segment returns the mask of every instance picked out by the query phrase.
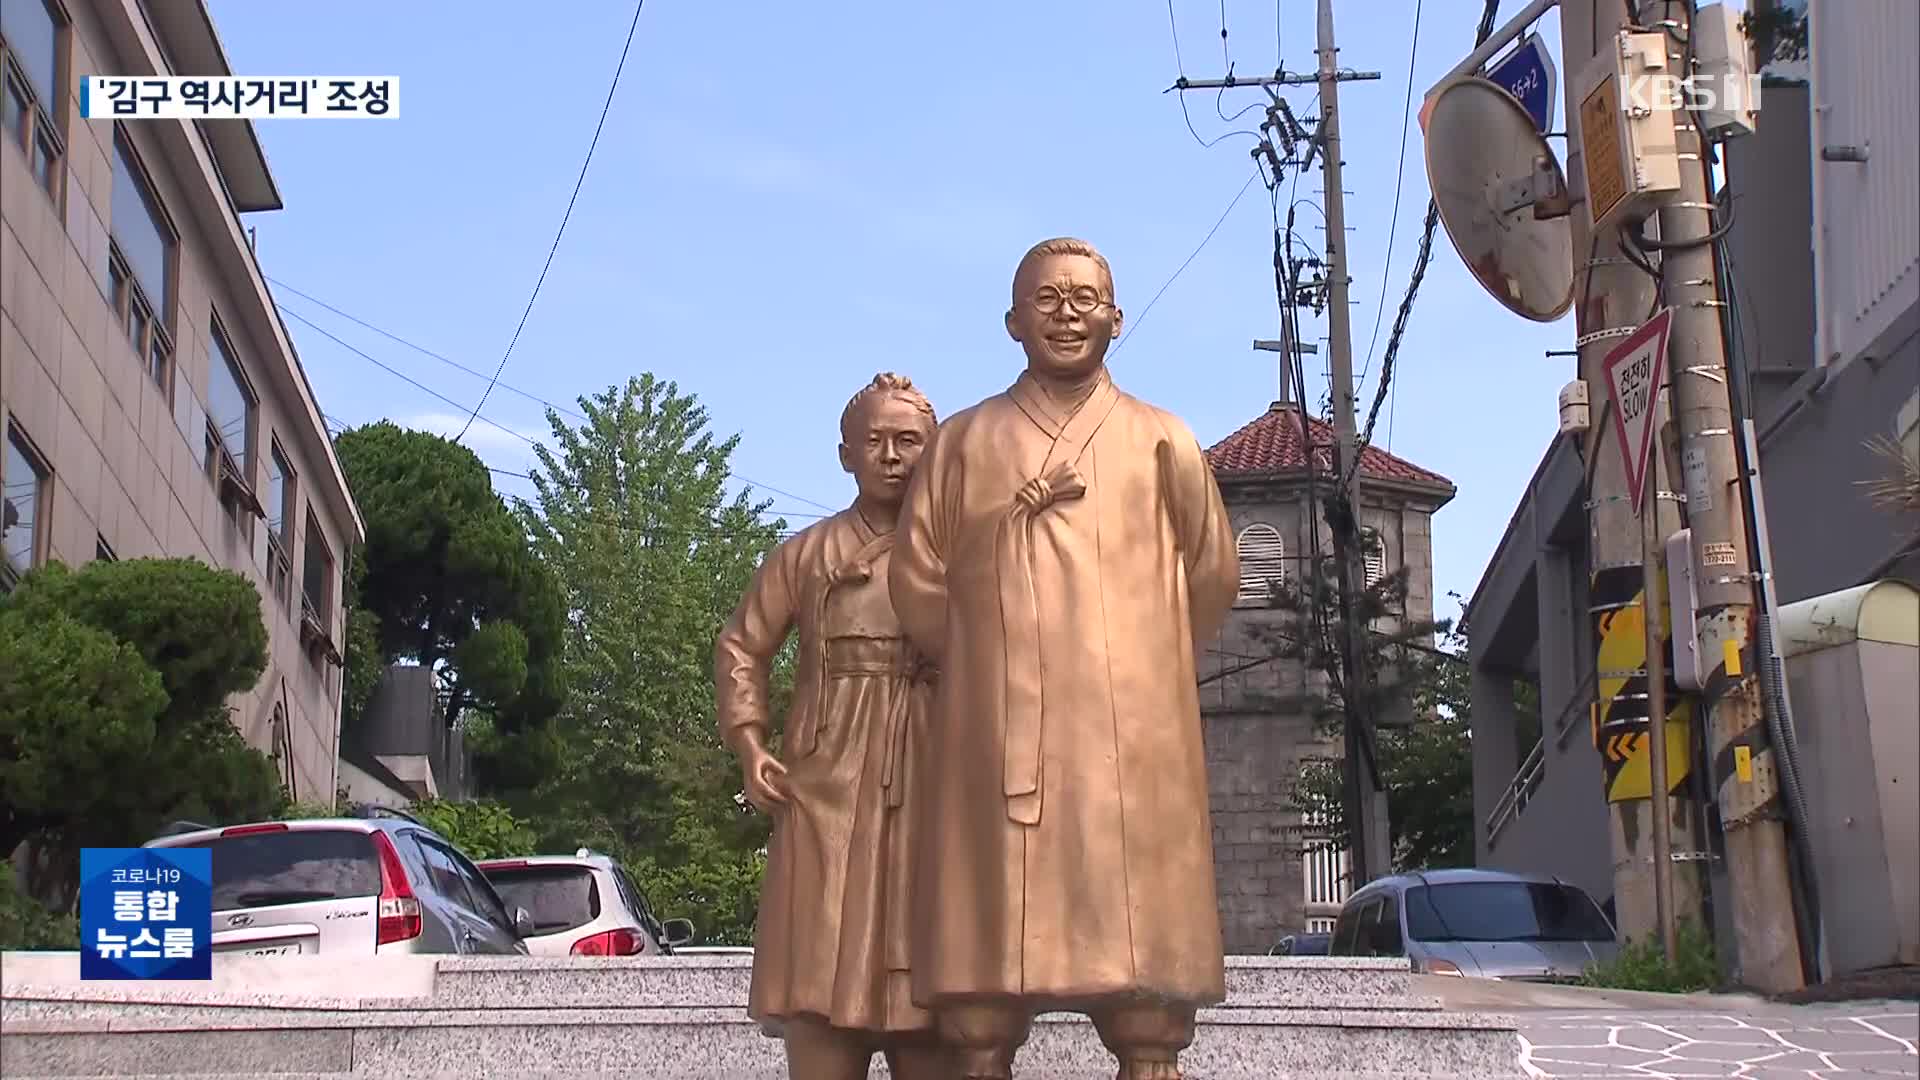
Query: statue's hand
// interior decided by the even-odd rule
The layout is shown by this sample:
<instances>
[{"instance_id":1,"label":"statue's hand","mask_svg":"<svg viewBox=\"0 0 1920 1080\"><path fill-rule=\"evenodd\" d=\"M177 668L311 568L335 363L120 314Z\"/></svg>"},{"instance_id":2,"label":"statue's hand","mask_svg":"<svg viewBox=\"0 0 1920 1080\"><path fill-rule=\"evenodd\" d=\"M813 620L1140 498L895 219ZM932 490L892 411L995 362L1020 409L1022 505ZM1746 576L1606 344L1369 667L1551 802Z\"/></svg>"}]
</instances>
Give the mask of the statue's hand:
<instances>
[{"instance_id":1,"label":"statue's hand","mask_svg":"<svg viewBox=\"0 0 1920 1080\"><path fill-rule=\"evenodd\" d=\"M783 786L788 769L763 746L753 746L742 756L742 769L744 793L751 804L763 813L772 814L778 806L785 804L789 800Z\"/></svg>"}]
</instances>

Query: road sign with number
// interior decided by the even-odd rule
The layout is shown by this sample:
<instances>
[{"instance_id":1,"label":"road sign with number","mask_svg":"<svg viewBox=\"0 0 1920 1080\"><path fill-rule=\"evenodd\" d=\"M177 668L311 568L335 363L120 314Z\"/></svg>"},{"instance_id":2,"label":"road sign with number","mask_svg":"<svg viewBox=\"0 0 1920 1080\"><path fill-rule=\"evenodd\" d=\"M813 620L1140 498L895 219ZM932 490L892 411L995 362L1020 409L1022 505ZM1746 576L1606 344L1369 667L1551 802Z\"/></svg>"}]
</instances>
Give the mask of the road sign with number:
<instances>
[{"instance_id":1,"label":"road sign with number","mask_svg":"<svg viewBox=\"0 0 1920 1080\"><path fill-rule=\"evenodd\" d=\"M1516 48L1487 70L1486 77L1511 93L1527 110L1541 133L1551 132L1554 114L1556 71L1546 43L1538 33L1532 33Z\"/></svg>"},{"instance_id":2,"label":"road sign with number","mask_svg":"<svg viewBox=\"0 0 1920 1080\"><path fill-rule=\"evenodd\" d=\"M1657 430L1658 397L1665 380L1667 351L1673 308L1663 309L1607 355L1602 365L1625 467L1629 500L1636 514L1642 513L1644 490L1651 478L1652 450Z\"/></svg>"}]
</instances>

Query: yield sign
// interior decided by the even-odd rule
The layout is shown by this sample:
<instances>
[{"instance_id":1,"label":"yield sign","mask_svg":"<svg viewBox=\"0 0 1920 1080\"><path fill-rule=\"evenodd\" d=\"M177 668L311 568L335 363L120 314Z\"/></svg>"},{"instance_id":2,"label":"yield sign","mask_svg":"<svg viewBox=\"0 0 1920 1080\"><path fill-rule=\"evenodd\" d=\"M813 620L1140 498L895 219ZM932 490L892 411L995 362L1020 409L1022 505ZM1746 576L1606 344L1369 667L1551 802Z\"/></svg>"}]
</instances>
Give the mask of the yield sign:
<instances>
[{"instance_id":1,"label":"yield sign","mask_svg":"<svg viewBox=\"0 0 1920 1080\"><path fill-rule=\"evenodd\" d=\"M1605 356L1603 367L1615 418L1615 426L1624 459L1630 503L1636 514L1640 513L1650 470L1658 393L1665 380L1666 355L1673 309L1666 307Z\"/></svg>"}]
</instances>

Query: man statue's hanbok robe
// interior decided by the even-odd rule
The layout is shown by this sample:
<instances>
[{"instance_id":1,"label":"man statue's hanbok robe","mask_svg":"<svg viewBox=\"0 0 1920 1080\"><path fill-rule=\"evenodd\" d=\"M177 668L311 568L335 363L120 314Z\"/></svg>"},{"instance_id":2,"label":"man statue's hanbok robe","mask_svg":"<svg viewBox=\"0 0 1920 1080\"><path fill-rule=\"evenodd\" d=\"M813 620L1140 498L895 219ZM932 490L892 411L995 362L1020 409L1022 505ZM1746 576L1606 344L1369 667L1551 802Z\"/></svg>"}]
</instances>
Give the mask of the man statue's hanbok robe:
<instances>
[{"instance_id":1,"label":"man statue's hanbok robe","mask_svg":"<svg viewBox=\"0 0 1920 1080\"><path fill-rule=\"evenodd\" d=\"M912 978L916 1003L931 1007L979 994L1081 1004L1117 995L1156 995L1198 1006L1222 1001L1225 991L1195 655L1219 628L1238 588L1235 545L1216 482L1195 437L1179 419L1118 391L1103 372L1088 397L1067 415L1025 374L1006 392L946 420L918 464L903 507L891 569L892 602L910 637L937 661L942 672L915 798L924 838L914 853Z\"/></svg>"},{"instance_id":2,"label":"man statue's hanbok robe","mask_svg":"<svg viewBox=\"0 0 1920 1080\"><path fill-rule=\"evenodd\" d=\"M810 527L779 546L764 562L716 644L719 723L724 738L746 725L769 726L766 680L773 657L796 626L800 637L794 688L781 746L789 799L776 815L759 905L749 1014L772 1028L785 1018L808 1013L840 1028L892 1033L928 1030L932 1019L911 1002L907 965L906 891L912 838L903 797L914 782L910 749L927 712L930 669L911 648L892 612L887 589L891 532L878 532L851 508Z\"/></svg>"}]
</instances>

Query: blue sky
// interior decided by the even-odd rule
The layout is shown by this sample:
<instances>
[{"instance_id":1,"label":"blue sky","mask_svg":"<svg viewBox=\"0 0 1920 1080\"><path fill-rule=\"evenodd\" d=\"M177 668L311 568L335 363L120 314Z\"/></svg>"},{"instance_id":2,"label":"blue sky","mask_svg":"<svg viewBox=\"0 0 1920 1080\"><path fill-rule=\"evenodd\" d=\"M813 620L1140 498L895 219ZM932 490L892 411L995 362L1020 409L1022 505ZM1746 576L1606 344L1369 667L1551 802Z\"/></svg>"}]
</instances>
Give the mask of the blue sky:
<instances>
[{"instance_id":1,"label":"blue sky","mask_svg":"<svg viewBox=\"0 0 1920 1080\"><path fill-rule=\"evenodd\" d=\"M565 405L645 370L699 394L719 432L744 434L735 464L799 524L853 495L832 451L843 402L878 369L911 374L945 415L1006 387L1023 363L1001 324L1014 262L1030 243L1058 233L1085 236L1109 256L1134 334L1112 364L1122 387L1185 418L1206 445L1262 412L1275 394L1274 355L1250 351L1251 339L1277 337L1267 197L1257 183L1149 313L1147 303L1207 234L1252 170L1245 135L1202 148L1166 88L1179 73L1165 6L1070 0L1054 3L732 5L652 0L645 8L612 113L556 261L485 416L536 439L547 432L540 406L505 386ZM258 126L288 209L253 217L261 260L272 277L384 330L487 373L498 364L553 239L633 12L625 1L565 4L566 19L535 17L529 4L340 2L314 6L211 0L233 66L246 75L399 75L404 115L391 122L264 121ZM1571 347L1572 318L1541 326L1509 314L1473 283L1442 230L1399 356L1394 403L1375 441L1454 480L1461 493L1435 520L1435 589L1470 593L1556 424L1556 396L1572 365L1543 351ZM1344 0L1338 11L1343 66L1382 72L1382 79L1342 85L1357 369L1367 356L1387 253L1415 0ZM453 433L464 414L290 319L324 412L350 425L382 418ZM1227 3L1228 48L1240 74L1313 67L1313 0L1271 4ZM283 305L464 407L477 401L486 383L280 290ZM1480 2L1427 0L1421 20L1414 99L1470 50ZM1413 261L1428 192L1418 125L1409 132L1380 351ZM1218 3L1175 0L1181 60L1189 78L1223 74ZM525 472L533 455L524 441L480 423L466 440L492 467ZM1187 97L1193 125L1208 140L1257 121L1223 123L1211 94ZM1317 244L1325 234L1313 207L1300 207L1295 228ZM1260 98L1244 88L1227 95L1226 116ZM503 493L530 494L524 480L496 477ZM1380 367L1377 355L1359 398L1364 411ZM1538 29L1558 48L1552 15Z\"/></svg>"}]
</instances>

